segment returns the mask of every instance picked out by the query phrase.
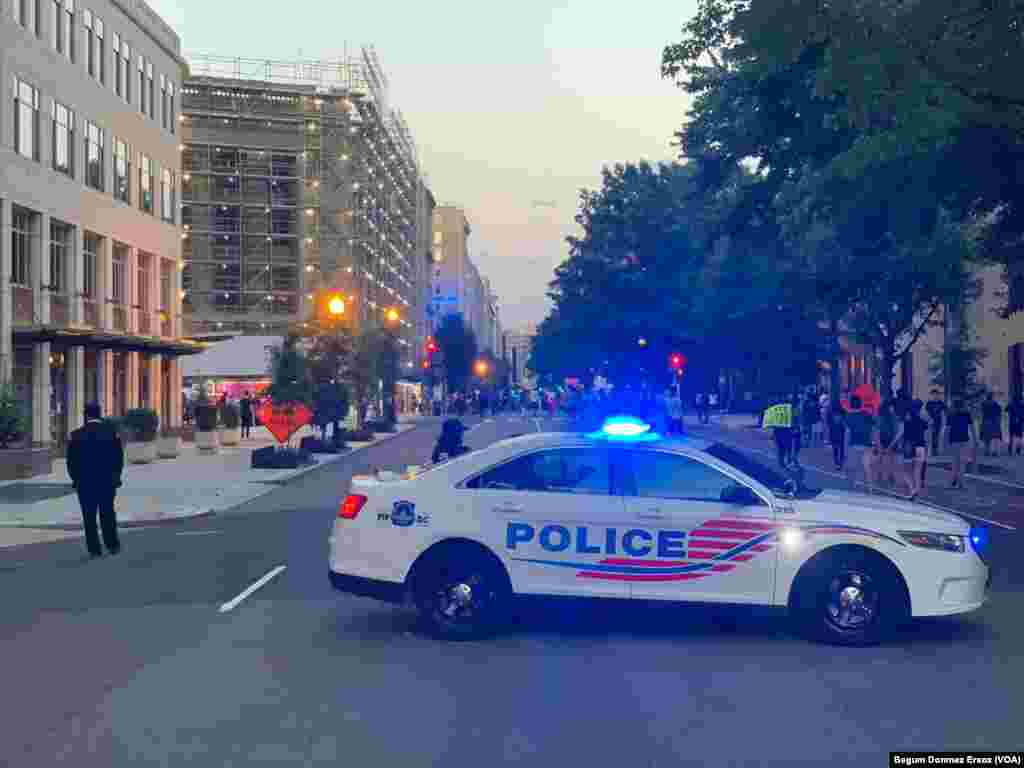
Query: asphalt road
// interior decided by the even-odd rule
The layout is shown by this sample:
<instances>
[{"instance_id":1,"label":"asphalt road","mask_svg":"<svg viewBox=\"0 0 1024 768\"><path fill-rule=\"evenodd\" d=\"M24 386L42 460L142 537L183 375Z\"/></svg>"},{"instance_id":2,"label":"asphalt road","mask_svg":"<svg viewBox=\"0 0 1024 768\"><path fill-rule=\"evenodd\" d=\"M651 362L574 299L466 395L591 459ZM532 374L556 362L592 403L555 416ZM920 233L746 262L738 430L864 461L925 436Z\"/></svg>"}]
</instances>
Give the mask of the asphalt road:
<instances>
[{"instance_id":1,"label":"asphalt road","mask_svg":"<svg viewBox=\"0 0 1024 768\"><path fill-rule=\"evenodd\" d=\"M990 605L968 617L922 622L881 648L845 649L813 645L792 637L779 617L659 606L532 611L515 631L488 643L440 644L418 634L409 611L333 593L326 577L326 541L337 504L353 472L425 462L438 429L430 424L308 475L228 513L200 521L126 533L122 555L90 563L77 540L0 550L0 764L17 768L74 766L483 766L499 764L611 766L888 764L888 751L898 749L1019 750L1024 744L1020 723L1024 705L1024 569L1019 532L994 534L995 590ZM466 438L474 446L539 427L537 422L502 418L479 425ZM218 609L251 584L282 564L286 569L228 613ZM814 484L839 484L833 477L810 475Z\"/></svg>"}]
</instances>

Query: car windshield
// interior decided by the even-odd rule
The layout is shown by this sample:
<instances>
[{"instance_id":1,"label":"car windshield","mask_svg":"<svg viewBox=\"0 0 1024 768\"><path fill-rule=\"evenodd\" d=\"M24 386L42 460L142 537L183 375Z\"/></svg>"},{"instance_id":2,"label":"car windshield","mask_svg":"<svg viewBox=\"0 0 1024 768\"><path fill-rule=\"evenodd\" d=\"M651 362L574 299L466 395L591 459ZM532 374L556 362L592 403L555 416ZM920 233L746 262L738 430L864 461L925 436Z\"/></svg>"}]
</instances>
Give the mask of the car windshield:
<instances>
[{"instance_id":1,"label":"car windshield","mask_svg":"<svg viewBox=\"0 0 1024 768\"><path fill-rule=\"evenodd\" d=\"M795 495L799 498L812 498L821 493L820 489L806 487L799 476L789 476L767 466L740 450L722 443L714 443L704 451L715 458L728 464L766 487L775 493L788 495L794 492L794 483L796 487Z\"/></svg>"}]
</instances>

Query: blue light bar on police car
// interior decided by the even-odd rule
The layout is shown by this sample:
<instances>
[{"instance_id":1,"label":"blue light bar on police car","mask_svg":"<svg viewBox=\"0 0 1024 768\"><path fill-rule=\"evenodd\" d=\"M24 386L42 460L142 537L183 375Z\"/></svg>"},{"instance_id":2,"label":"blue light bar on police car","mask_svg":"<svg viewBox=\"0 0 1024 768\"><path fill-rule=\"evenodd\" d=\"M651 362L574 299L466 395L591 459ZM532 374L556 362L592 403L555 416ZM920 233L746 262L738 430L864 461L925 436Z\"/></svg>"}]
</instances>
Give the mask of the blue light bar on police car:
<instances>
[{"instance_id":1,"label":"blue light bar on police car","mask_svg":"<svg viewBox=\"0 0 1024 768\"><path fill-rule=\"evenodd\" d=\"M589 434L588 437L594 439L604 439L628 441L636 441L655 440L659 439L659 435L651 431L651 425L637 418L628 416L615 416L606 419L600 430Z\"/></svg>"}]
</instances>

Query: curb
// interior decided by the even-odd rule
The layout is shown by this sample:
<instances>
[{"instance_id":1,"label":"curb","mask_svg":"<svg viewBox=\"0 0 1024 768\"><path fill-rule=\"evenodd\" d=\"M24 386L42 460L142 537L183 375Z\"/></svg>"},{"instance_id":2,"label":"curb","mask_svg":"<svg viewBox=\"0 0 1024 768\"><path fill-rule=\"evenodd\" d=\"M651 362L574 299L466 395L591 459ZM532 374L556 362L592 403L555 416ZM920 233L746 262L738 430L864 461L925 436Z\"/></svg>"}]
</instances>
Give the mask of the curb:
<instances>
[{"instance_id":1,"label":"curb","mask_svg":"<svg viewBox=\"0 0 1024 768\"><path fill-rule=\"evenodd\" d=\"M346 457L358 452L381 444L398 437L415 431L420 425L393 433L375 433L386 435L380 439L351 449L341 454L337 454L330 460L308 467L298 468L293 474L275 481L246 481L246 485L264 482L266 487L254 495L221 508L214 507L191 514L148 520L118 522L118 529L162 527L208 518L220 513L228 511L268 493L276 486L285 486L293 479L334 464ZM82 523L42 523L40 524L0 524L0 533L5 529L30 530L48 530L71 531L81 530Z\"/></svg>"}]
</instances>

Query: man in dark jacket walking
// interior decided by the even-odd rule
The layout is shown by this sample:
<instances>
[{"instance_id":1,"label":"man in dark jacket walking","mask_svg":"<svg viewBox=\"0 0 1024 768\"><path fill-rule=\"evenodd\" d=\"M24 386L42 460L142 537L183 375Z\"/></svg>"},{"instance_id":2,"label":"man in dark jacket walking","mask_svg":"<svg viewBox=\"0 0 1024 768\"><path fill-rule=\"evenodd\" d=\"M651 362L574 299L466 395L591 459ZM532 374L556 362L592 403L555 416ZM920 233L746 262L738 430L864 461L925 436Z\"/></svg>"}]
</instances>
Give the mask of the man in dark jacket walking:
<instances>
[{"instance_id":1,"label":"man in dark jacket walking","mask_svg":"<svg viewBox=\"0 0 1024 768\"><path fill-rule=\"evenodd\" d=\"M241 434L242 438L250 438L254 419L254 404L249 392L245 392L244 396L240 401L240 417L242 430Z\"/></svg>"},{"instance_id":2,"label":"man in dark jacket walking","mask_svg":"<svg viewBox=\"0 0 1024 768\"><path fill-rule=\"evenodd\" d=\"M85 425L72 432L67 452L67 468L80 503L83 519L87 548L92 557L100 557L102 552L98 535L96 517L98 511L104 544L110 554L117 554L121 548L118 536L114 505L116 490L120 486L124 462L124 451L119 435L112 425L102 420L100 406L92 402L85 407Z\"/></svg>"}]
</instances>

